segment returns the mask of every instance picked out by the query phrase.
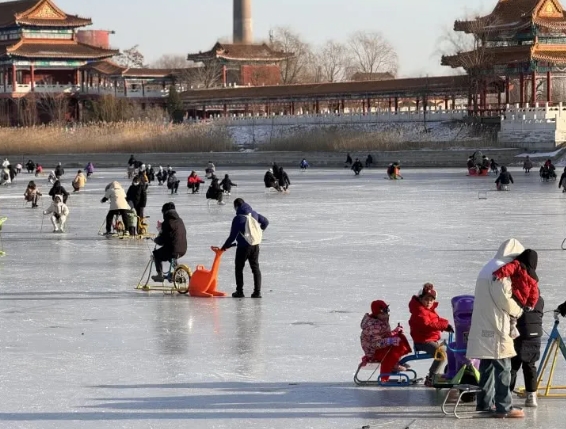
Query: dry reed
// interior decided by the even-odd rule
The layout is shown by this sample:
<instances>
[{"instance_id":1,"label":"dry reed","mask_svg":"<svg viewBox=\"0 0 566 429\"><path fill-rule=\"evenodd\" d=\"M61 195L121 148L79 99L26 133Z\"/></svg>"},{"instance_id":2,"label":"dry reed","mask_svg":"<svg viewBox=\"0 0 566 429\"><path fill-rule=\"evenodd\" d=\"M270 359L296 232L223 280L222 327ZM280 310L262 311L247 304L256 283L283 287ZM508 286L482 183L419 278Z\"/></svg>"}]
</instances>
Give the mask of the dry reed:
<instances>
[{"instance_id":1,"label":"dry reed","mask_svg":"<svg viewBox=\"0 0 566 429\"><path fill-rule=\"evenodd\" d=\"M331 127L315 127L292 131L286 134L281 134L258 148L263 151L343 152L354 151L385 151L431 149L470 148L497 147L503 146L497 142L496 135L489 130L478 130L476 139L458 139L458 128L455 127L452 141L435 141L423 131L420 141L408 140L403 134L402 130L393 129L378 131L346 126L333 126Z\"/></svg>"},{"instance_id":2,"label":"dry reed","mask_svg":"<svg viewBox=\"0 0 566 429\"><path fill-rule=\"evenodd\" d=\"M187 125L178 125L139 121L130 121L115 123L79 124L73 127L43 126L12 128L0 128L0 152L5 155L15 155L29 153L39 154L56 153L121 153L125 152L140 153L169 152L195 152L228 151L235 150L230 137L225 127L212 126L207 124Z\"/></svg>"}]
</instances>

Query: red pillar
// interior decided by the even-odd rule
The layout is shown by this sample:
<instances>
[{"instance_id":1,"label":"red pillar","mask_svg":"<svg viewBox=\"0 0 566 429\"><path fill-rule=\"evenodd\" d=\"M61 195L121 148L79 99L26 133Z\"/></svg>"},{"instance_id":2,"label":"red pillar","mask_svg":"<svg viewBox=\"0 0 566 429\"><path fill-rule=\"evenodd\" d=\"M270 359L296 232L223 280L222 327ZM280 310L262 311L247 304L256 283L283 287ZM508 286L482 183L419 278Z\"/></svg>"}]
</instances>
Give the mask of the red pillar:
<instances>
[{"instance_id":1,"label":"red pillar","mask_svg":"<svg viewBox=\"0 0 566 429\"><path fill-rule=\"evenodd\" d=\"M345 101L342 99L340 103L340 109L341 113L343 113L345 109Z\"/></svg>"},{"instance_id":2,"label":"red pillar","mask_svg":"<svg viewBox=\"0 0 566 429\"><path fill-rule=\"evenodd\" d=\"M399 108L399 101L398 97L395 97L394 100L394 108L395 112L398 112Z\"/></svg>"},{"instance_id":3,"label":"red pillar","mask_svg":"<svg viewBox=\"0 0 566 429\"><path fill-rule=\"evenodd\" d=\"M3 69L3 83L4 91L6 94L7 90L7 86L8 70L5 66Z\"/></svg>"},{"instance_id":4,"label":"red pillar","mask_svg":"<svg viewBox=\"0 0 566 429\"><path fill-rule=\"evenodd\" d=\"M225 118L228 116L228 111L227 104L224 104L223 107L223 114Z\"/></svg>"},{"instance_id":5,"label":"red pillar","mask_svg":"<svg viewBox=\"0 0 566 429\"><path fill-rule=\"evenodd\" d=\"M33 64L31 64L30 69L30 78L31 90L32 92L35 91L35 69Z\"/></svg>"},{"instance_id":6,"label":"red pillar","mask_svg":"<svg viewBox=\"0 0 566 429\"><path fill-rule=\"evenodd\" d=\"M524 75L521 71L520 76L520 99L520 107L523 107L524 105L524 88Z\"/></svg>"},{"instance_id":7,"label":"red pillar","mask_svg":"<svg viewBox=\"0 0 566 429\"><path fill-rule=\"evenodd\" d=\"M548 103L551 103L551 90L552 86L551 81L551 72L549 71L547 71L547 96L546 98Z\"/></svg>"},{"instance_id":8,"label":"red pillar","mask_svg":"<svg viewBox=\"0 0 566 429\"><path fill-rule=\"evenodd\" d=\"M417 112L419 111L420 103L420 99L418 96L416 99L416 108Z\"/></svg>"},{"instance_id":9,"label":"red pillar","mask_svg":"<svg viewBox=\"0 0 566 429\"><path fill-rule=\"evenodd\" d=\"M291 115L295 115L295 103L293 102L291 102Z\"/></svg>"},{"instance_id":10,"label":"red pillar","mask_svg":"<svg viewBox=\"0 0 566 429\"><path fill-rule=\"evenodd\" d=\"M127 89L127 82L125 78L123 79L124 91L124 96L126 97L128 96Z\"/></svg>"},{"instance_id":11,"label":"red pillar","mask_svg":"<svg viewBox=\"0 0 566 429\"><path fill-rule=\"evenodd\" d=\"M510 103L510 80L509 76L506 76L505 81L505 103L508 104Z\"/></svg>"},{"instance_id":12,"label":"red pillar","mask_svg":"<svg viewBox=\"0 0 566 429\"><path fill-rule=\"evenodd\" d=\"M226 86L227 84L227 67L225 65L222 67L223 85Z\"/></svg>"},{"instance_id":13,"label":"red pillar","mask_svg":"<svg viewBox=\"0 0 566 429\"><path fill-rule=\"evenodd\" d=\"M389 111L391 111L392 106L392 102L391 97L389 97L388 102L389 107Z\"/></svg>"},{"instance_id":14,"label":"red pillar","mask_svg":"<svg viewBox=\"0 0 566 429\"><path fill-rule=\"evenodd\" d=\"M487 108L487 82L485 81L483 81L482 86L482 96L481 94L482 100L482 106L485 111Z\"/></svg>"},{"instance_id":15,"label":"red pillar","mask_svg":"<svg viewBox=\"0 0 566 429\"><path fill-rule=\"evenodd\" d=\"M266 115L269 116L270 114L270 107L269 103L266 103L265 108Z\"/></svg>"},{"instance_id":16,"label":"red pillar","mask_svg":"<svg viewBox=\"0 0 566 429\"><path fill-rule=\"evenodd\" d=\"M368 97L367 100L367 113L370 114L371 114L371 98Z\"/></svg>"},{"instance_id":17,"label":"red pillar","mask_svg":"<svg viewBox=\"0 0 566 429\"><path fill-rule=\"evenodd\" d=\"M320 109L319 100L316 100L316 114L319 114L320 113Z\"/></svg>"},{"instance_id":18,"label":"red pillar","mask_svg":"<svg viewBox=\"0 0 566 429\"><path fill-rule=\"evenodd\" d=\"M448 106L449 101L448 97L445 97L444 102L444 109L447 110L448 110L449 107Z\"/></svg>"},{"instance_id":19,"label":"red pillar","mask_svg":"<svg viewBox=\"0 0 566 429\"><path fill-rule=\"evenodd\" d=\"M80 81L80 73L79 69L76 69L74 75L74 81L75 79L74 85L79 85Z\"/></svg>"},{"instance_id":20,"label":"red pillar","mask_svg":"<svg viewBox=\"0 0 566 429\"><path fill-rule=\"evenodd\" d=\"M531 78L532 86L532 93L531 102L533 106L536 104L536 72L534 71L533 70Z\"/></svg>"},{"instance_id":21,"label":"red pillar","mask_svg":"<svg viewBox=\"0 0 566 429\"><path fill-rule=\"evenodd\" d=\"M13 92L16 92L17 90L17 76L16 67L13 63L12 68L12 87Z\"/></svg>"}]
</instances>

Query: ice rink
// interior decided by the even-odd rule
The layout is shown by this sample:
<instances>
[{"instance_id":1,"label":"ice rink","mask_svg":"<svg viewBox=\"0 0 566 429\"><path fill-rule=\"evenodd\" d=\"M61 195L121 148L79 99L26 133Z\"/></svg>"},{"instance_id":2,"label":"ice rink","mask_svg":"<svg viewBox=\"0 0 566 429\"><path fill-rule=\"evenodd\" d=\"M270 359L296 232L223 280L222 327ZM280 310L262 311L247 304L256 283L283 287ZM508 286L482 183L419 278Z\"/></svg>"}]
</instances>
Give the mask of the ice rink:
<instances>
[{"instance_id":1,"label":"ice rink","mask_svg":"<svg viewBox=\"0 0 566 429\"><path fill-rule=\"evenodd\" d=\"M360 360L359 325L372 300L382 299L391 304L391 324L408 325L408 302L425 281L433 282L439 292L440 314L451 319L450 297L474 292L476 275L505 239L513 237L539 252L540 290L550 310L566 299L565 279L566 253L560 249L566 234L566 197L557 187L558 182L540 183L536 169L530 176L511 168L516 183L510 192L495 192L494 177L465 177L466 168L449 170L403 170L405 181L388 181L383 170L364 170L359 178L346 169L298 171L290 168L291 193L283 195L265 192L262 180L265 169L218 169L219 178L227 171L238 186L225 207L207 204L204 194L186 195L187 171L180 171L181 186L178 195L169 196L166 187L150 186L147 211L152 231L161 218L160 207L173 200L188 229L189 252L181 261L194 268L198 263L210 267L213 257L210 245L221 246L227 237L234 211L231 201L240 196L271 221L261 246L260 262L263 274L263 299L202 299L133 290L154 246L150 241L109 240L97 234L109 206L100 203L106 183L118 179L127 191L129 182L121 170L98 170L83 192L69 198L70 217L67 234L53 234L49 219L23 202L22 194L31 175L22 173L15 184L0 188L0 216L9 216L1 235L6 256L0 259L0 340L2 369L0 373L0 428L276 428L406 428L564 427L561 419L566 417L566 399L539 399L539 409L527 409L525 421L459 420L442 417L439 404L445 393L421 386L406 388L356 388L351 378ZM234 292L234 248L225 253L220 269L219 291ZM556 381L566 385L566 362L560 359ZM62 182L70 193L74 171L69 169ZM251 272L246 268L246 296L252 292ZM430 362L412 365L423 377ZM37 180L45 195L50 189L45 176ZM548 333L553 321L549 313L544 327ZM44 196L42 203L45 210L50 201ZM486 199L477 198L485 190Z\"/></svg>"}]
</instances>

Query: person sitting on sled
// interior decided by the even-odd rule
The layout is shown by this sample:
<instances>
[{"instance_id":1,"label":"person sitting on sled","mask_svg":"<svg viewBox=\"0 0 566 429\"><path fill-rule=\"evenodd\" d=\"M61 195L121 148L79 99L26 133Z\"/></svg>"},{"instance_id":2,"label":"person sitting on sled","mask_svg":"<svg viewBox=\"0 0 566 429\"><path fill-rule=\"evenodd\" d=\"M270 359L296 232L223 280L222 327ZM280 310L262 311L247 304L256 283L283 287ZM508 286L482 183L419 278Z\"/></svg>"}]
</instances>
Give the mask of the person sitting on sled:
<instances>
[{"instance_id":1,"label":"person sitting on sled","mask_svg":"<svg viewBox=\"0 0 566 429\"><path fill-rule=\"evenodd\" d=\"M55 195L52 203L48 209L43 212L44 216L45 215L51 214L51 221L54 228L53 233L59 232L63 233L65 230L66 221L69 214L69 210L67 206L63 201L63 197L60 195Z\"/></svg>"},{"instance_id":2,"label":"person sitting on sled","mask_svg":"<svg viewBox=\"0 0 566 429\"><path fill-rule=\"evenodd\" d=\"M533 164L529 156L526 156L526 158L523 164L523 169L524 169L526 174L530 173L530 171L533 167Z\"/></svg>"},{"instance_id":3,"label":"person sitting on sled","mask_svg":"<svg viewBox=\"0 0 566 429\"><path fill-rule=\"evenodd\" d=\"M351 169L355 174L356 176L359 175L363 168L363 165L359 158L356 158L355 161L352 166Z\"/></svg>"},{"instance_id":4,"label":"person sitting on sled","mask_svg":"<svg viewBox=\"0 0 566 429\"><path fill-rule=\"evenodd\" d=\"M507 170L508 169L504 166L501 167L501 172L497 178L495 182L496 184L497 190L508 190L509 188L509 184L514 183L513 177L511 175Z\"/></svg>"},{"instance_id":5,"label":"person sitting on sled","mask_svg":"<svg viewBox=\"0 0 566 429\"><path fill-rule=\"evenodd\" d=\"M301 161L300 165L300 169L304 171L305 171L309 168L309 164L305 158L304 157Z\"/></svg>"},{"instance_id":6,"label":"person sitting on sled","mask_svg":"<svg viewBox=\"0 0 566 429\"><path fill-rule=\"evenodd\" d=\"M163 221L161 225L161 230L159 234L154 240L155 244L162 247L153 251L154 262L157 274L151 278L157 282L164 282L162 262L180 258L186 254L187 248L186 228L183 221L178 214L174 202L168 202L163 205L161 210L163 215Z\"/></svg>"},{"instance_id":7,"label":"person sitting on sled","mask_svg":"<svg viewBox=\"0 0 566 429\"><path fill-rule=\"evenodd\" d=\"M548 170L549 176L549 178L556 178L556 175L555 171L556 169L551 160L552 159L547 159L547 160L544 165L544 167Z\"/></svg>"},{"instance_id":8,"label":"person sitting on sled","mask_svg":"<svg viewBox=\"0 0 566 429\"><path fill-rule=\"evenodd\" d=\"M38 206L38 201L40 196L42 196L37 187L37 186L34 181L30 181L27 186L24 196L25 201L30 202L32 202L32 208L37 208Z\"/></svg>"},{"instance_id":9,"label":"person sitting on sled","mask_svg":"<svg viewBox=\"0 0 566 429\"><path fill-rule=\"evenodd\" d=\"M55 171L51 170L48 176L48 181L50 184L54 184L58 179L57 179Z\"/></svg>"},{"instance_id":10,"label":"person sitting on sled","mask_svg":"<svg viewBox=\"0 0 566 429\"><path fill-rule=\"evenodd\" d=\"M187 187L192 190L191 194L199 193L200 184L205 182L197 175L196 171L192 171L187 180Z\"/></svg>"},{"instance_id":11,"label":"person sitting on sled","mask_svg":"<svg viewBox=\"0 0 566 429\"><path fill-rule=\"evenodd\" d=\"M224 193L229 196L231 195L231 190L233 186L237 187L237 184L231 181L229 174L225 174L225 175L224 179L220 182L220 184Z\"/></svg>"},{"instance_id":12,"label":"person sitting on sled","mask_svg":"<svg viewBox=\"0 0 566 429\"><path fill-rule=\"evenodd\" d=\"M467 161L467 166L468 170L471 170L476 168L476 166L474 162L473 156L470 156Z\"/></svg>"},{"instance_id":13,"label":"person sitting on sled","mask_svg":"<svg viewBox=\"0 0 566 429\"><path fill-rule=\"evenodd\" d=\"M211 183L206 193L206 197L207 199L216 200L219 206L220 205L224 205L223 198L224 193L220 185L219 180L215 175L214 176L213 174Z\"/></svg>"},{"instance_id":14,"label":"person sitting on sled","mask_svg":"<svg viewBox=\"0 0 566 429\"><path fill-rule=\"evenodd\" d=\"M376 300L371 303L371 313L366 313L361 322L361 326L362 332L360 338L362 348L365 354L363 361L368 362L380 362L380 374L389 374L396 371L405 371L410 367L407 365L403 366L399 364L400 358L406 354L412 351L410 346L406 338L403 333L403 329L400 325L392 331L389 322L389 307L383 300ZM384 376L382 381L387 381L390 377Z\"/></svg>"},{"instance_id":15,"label":"person sitting on sled","mask_svg":"<svg viewBox=\"0 0 566 429\"><path fill-rule=\"evenodd\" d=\"M282 192L282 189L280 188L278 178L277 180L275 176L272 169L270 169L265 173L264 178L264 183L266 188L275 188L277 191Z\"/></svg>"},{"instance_id":16,"label":"person sitting on sled","mask_svg":"<svg viewBox=\"0 0 566 429\"><path fill-rule=\"evenodd\" d=\"M499 164L492 158L490 161L490 166L491 172L495 173L493 174L498 174L499 172Z\"/></svg>"},{"instance_id":17,"label":"person sitting on sled","mask_svg":"<svg viewBox=\"0 0 566 429\"><path fill-rule=\"evenodd\" d=\"M215 165L211 162L213 161L209 161L205 170L205 176L207 179L211 179L215 172Z\"/></svg>"},{"instance_id":18,"label":"person sitting on sled","mask_svg":"<svg viewBox=\"0 0 566 429\"><path fill-rule=\"evenodd\" d=\"M400 173L400 160L389 165L387 172L388 178L391 180L403 179L403 178Z\"/></svg>"},{"instance_id":19,"label":"person sitting on sled","mask_svg":"<svg viewBox=\"0 0 566 429\"><path fill-rule=\"evenodd\" d=\"M447 319L442 318L437 314L436 310L438 306L437 297L437 293L432 283L425 283L417 295L413 296L409 304L409 308L411 315L409 322L411 336L414 342L415 351L422 351L430 354L435 357L427 375L425 381L425 386L432 387L435 375L440 374L446 363L446 359L445 346L440 343L441 331L450 332L455 332ZM436 352L440 349L439 353Z\"/></svg>"}]
</instances>

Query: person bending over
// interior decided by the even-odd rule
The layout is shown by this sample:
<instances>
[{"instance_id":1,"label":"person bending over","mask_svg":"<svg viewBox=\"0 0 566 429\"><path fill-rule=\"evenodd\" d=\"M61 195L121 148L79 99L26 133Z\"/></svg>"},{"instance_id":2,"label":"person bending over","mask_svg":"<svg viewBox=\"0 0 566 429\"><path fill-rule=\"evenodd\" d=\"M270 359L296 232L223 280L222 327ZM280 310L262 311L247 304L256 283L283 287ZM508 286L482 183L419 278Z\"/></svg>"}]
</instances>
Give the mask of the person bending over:
<instances>
[{"instance_id":1,"label":"person bending over","mask_svg":"<svg viewBox=\"0 0 566 429\"><path fill-rule=\"evenodd\" d=\"M111 234L113 216L120 215L125 226L126 223L127 212L130 208L126 199L126 194L119 182L113 181L105 187L105 194L100 203L104 203L109 200L110 202L110 209L106 217L106 236Z\"/></svg>"}]
</instances>

